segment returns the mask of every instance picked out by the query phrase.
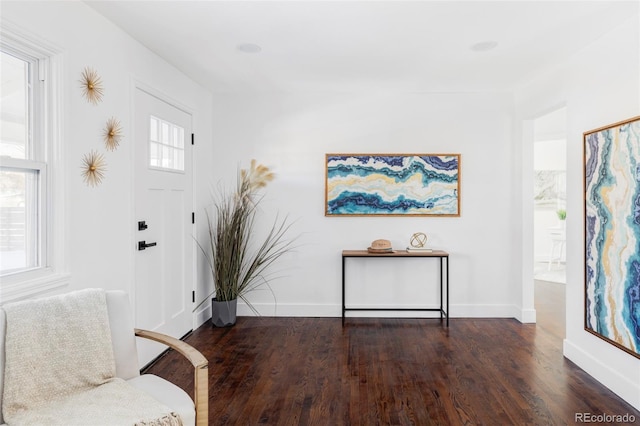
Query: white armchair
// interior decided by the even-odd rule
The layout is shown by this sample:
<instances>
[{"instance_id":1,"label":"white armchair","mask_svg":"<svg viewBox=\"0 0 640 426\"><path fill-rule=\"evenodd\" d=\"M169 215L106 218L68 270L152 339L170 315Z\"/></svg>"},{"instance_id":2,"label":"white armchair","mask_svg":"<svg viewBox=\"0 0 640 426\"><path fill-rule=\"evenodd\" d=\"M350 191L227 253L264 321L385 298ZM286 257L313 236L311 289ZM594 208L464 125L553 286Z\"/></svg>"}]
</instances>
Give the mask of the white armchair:
<instances>
[{"instance_id":1,"label":"white armchair","mask_svg":"<svg viewBox=\"0 0 640 426\"><path fill-rule=\"evenodd\" d=\"M179 415L184 425L208 425L208 363L202 354L186 343L174 338L155 332L134 329L132 314L127 293L120 291L107 291L106 296L107 307L116 371L116 377L123 379L129 384L151 396L156 400ZM150 339L164 344L174 349L187 358L193 364L195 377L194 401L179 387L157 376L148 374L140 375L138 362L135 336ZM0 308L0 424L4 424L3 414L4 408L3 404L4 376L6 362L5 351L6 321L6 312ZM56 321L55 317L49 320Z\"/></svg>"}]
</instances>

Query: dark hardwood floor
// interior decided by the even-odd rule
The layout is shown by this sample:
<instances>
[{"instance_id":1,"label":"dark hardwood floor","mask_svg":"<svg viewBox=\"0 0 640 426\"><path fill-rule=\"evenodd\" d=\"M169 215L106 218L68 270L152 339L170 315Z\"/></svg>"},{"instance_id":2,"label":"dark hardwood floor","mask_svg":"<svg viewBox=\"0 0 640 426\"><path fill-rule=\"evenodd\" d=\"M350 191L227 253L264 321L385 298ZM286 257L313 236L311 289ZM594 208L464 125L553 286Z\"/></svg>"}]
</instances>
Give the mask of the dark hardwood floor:
<instances>
[{"instance_id":1,"label":"dark hardwood floor","mask_svg":"<svg viewBox=\"0 0 640 426\"><path fill-rule=\"evenodd\" d=\"M544 282L538 295L540 313L547 309L551 316L543 314L538 324L522 324L512 319L451 319L449 329L434 319L347 319L344 329L339 318L296 318L240 317L233 328L214 328L208 323L196 330L185 340L200 350L209 360L209 424L214 425L548 425L578 424L574 413L622 415L630 413L640 425L640 413L562 356L562 340L564 336L564 308L559 316L553 306L559 296L549 287L549 297L542 297ZM191 367L174 352L168 352L147 371L175 382L193 396L193 379Z\"/></svg>"}]
</instances>

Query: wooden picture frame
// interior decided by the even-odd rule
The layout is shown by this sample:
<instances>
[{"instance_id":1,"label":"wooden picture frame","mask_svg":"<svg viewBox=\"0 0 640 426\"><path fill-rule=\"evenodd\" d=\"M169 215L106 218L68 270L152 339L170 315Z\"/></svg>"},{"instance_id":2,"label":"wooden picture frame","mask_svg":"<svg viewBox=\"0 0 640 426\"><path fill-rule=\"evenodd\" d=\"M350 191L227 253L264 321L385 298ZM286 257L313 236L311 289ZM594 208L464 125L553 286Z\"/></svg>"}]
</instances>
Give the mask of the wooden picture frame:
<instances>
[{"instance_id":1,"label":"wooden picture frame","mask_svg":"<svg viewBox=\"0 0 640 426\"><path fill-rule=\"evenodd\" d=\"M640 359L640 117L636 117L584 133L584 231L585 253L585 330Z\"/></svg>"},{"instance_id":2,"label":"wooden picture frame","mask_svg":"<svg viewBox=\"0 0 640 426\"><path fill-rule=\"evenodd\" d=\"M460 216L460 154L326 154L325 163L325 216Z\"/></svg>"}]
</instances>

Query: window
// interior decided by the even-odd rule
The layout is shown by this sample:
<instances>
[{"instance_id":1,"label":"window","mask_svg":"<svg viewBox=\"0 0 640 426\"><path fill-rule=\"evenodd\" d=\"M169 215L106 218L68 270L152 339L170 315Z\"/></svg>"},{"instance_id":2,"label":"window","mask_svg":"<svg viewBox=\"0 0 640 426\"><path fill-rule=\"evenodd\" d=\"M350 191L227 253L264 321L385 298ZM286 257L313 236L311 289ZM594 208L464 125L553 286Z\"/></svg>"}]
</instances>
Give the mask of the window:
<instances>
[{"instance_id":1,"label":"window","mask_svg":"<svg viewBox=\"0 0 640 426\"><path fill-rule=\"evenodd\" d=\"M63 232L62 207L60 167L56 168L52 159L59 157L57 113L59 97L54 96L59 85L56 80L56 52L4 26L0 30L0 182L0 303L26 296L35 291L41 291L63 284L62 272L63 247L56 237Z\"/></svg>"},{"instance_id":2,"label":"window","mask_svg":"<svg viewBox=\"0 0 640 426\"><path fill-rule=\"evenodd\" d=\"M46 263L42 249L43 225L42 221L44 204L41 199L44 194L46 175L46 164L42 159L40 137L32 130L39 125L38 93L36 81L37 59L16 53L3 48L0 59L2 81L0 87L0 155L2 159L0 170L0 275L4 275L35 269Z\"/></svg>"}]
</instances>

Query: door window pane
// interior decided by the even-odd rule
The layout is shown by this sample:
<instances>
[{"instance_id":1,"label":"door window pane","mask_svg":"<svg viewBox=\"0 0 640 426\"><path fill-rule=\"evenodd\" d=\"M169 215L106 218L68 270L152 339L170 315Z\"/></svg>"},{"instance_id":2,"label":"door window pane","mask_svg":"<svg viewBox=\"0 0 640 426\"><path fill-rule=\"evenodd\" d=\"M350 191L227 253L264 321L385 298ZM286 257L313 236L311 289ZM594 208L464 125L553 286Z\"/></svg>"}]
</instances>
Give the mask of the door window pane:
<instances>
[{"instance_id":1,"label":"door window pane","mask_svg":"<svg viewBox=\"0 0 640 426\"><path fill-rule=\"evenodd\" d=\"M151 116L150 118L149 149L149 166L152 168L184 172L184 128L160 118Z\"/></svg>"},{"instance_id":2,"label":"door window pane","mask_svg":"<svg viewBox=\"0 0 640 426\"><path fill-rule=\"evenodd\" d=\"M164 122L162 123L161 124L161 142L165 144L169 144L169 127L168 123Z\"/></svg>"},{"instance_id":3,"label":"door window pane","mask_svg":"<svg viewBox=\"0 0 640 426\"><path fill-rule=\"evenodd\" d=\"M158 143L150 142L150 163L149 161L150 166L155 167L160 167L160 162L159 145Z\"/></svg>"}]
</instances>

